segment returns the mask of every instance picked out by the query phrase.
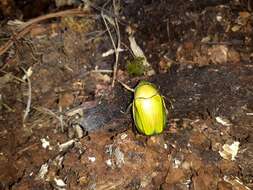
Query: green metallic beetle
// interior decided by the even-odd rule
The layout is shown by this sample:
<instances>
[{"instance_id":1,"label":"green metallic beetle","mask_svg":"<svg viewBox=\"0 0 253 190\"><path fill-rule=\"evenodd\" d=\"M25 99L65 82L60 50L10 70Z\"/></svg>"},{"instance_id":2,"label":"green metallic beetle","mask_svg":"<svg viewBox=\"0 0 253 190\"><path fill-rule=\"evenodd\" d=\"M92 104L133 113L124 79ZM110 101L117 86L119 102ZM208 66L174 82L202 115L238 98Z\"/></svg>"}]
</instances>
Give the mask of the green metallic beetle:
<instances>
[{"instance_id":1,"label":"green metallic beetle","mask_svg":"<svg viewBox=\"0 0 253 190\"><path fill-rule=\"evenodd\" d=\"M141 81L136 87L134 91L134 98L132 108L134 121L137 128L139 132L148 136L158 134L162 132L166 126L167 114L167 109L166 109L163 97L159 94L159 92L155 86L151 83L145 81Z\"/></svg>"}]
</instances>

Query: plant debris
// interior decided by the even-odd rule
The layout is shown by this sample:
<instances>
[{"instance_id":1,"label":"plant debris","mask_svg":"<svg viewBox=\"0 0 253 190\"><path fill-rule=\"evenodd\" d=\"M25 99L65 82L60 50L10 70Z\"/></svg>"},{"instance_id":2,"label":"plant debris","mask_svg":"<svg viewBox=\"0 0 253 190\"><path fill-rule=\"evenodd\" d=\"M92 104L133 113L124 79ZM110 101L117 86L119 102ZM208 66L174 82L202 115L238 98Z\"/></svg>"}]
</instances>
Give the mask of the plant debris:
<instances>
[{"instance_id":1,"label":"plant debris","mask_svg":"<svg viewBox=\"0 0 253 190\"><path fill-rule=\"evenodd\" d=\"M253 189L253 103L253 54L252 31L253 33L252 1L229 1L225 0L185 1L137 1L129 0L91 1L63 0L25 1L1 0L0 5L0 123L0 189L8 190L39 189L82 189L93 190L106 189L147 190L151 189L228 190L244 190ZM133 99L132 90L142 79L155 84L163 96L168 112L167 125L163 133L149 137L141 135L135 129L132 116L128 109Z\"/></svg>"}]
</instances>

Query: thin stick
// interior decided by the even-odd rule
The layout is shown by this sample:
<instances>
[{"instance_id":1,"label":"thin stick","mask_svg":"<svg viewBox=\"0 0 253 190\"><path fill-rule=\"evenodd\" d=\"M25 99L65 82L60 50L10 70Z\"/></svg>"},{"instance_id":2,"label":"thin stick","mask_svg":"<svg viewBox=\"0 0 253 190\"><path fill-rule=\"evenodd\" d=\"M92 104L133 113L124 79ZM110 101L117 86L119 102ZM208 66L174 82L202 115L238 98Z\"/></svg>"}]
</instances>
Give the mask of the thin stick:
<instances>
[{"instance_id":1,"label":"thin stick","mask_svg":"<svg viewBox=\"0 0 253 190\"><path fill-rule=\"evenodd\" d=\"M136 91L124 83L118 80L117 80L124 88L132 92L134 92Z\"/></svg>"},{"instance_id":2,"label":"thin stick","mask_svg":"<svg viewBox=\"0 0 253 190\"><path fill-rule=\"evenodd\" d=\"M113 73L113 71L111 70L105 70L101 69L97 70L96 69L89 72L94 73Z\"/></svg>"},{"instance_id":3,"label":"thin stick","mask_svg":"<svg viewBox=\"0 0 253 190\"><path fill-rule=\"evenodd\" d=\"M31 85L31 81L27 72L25 69L21 68L23 71L25 73L28 84L28 98L25 112L23 117L23 121L24 123L30 111L31 105L32 94Z\"/></svg>"},{"instance_id":4,"label":"thin stick","mask_svg":"<svg viewBox=\"0 0 253 190\"><path fill-rule=\"evenodd\" d=\"M117 49L115 53L115 62L113 70L113 76L112 87L114 87L115 82L117 75L117 70L118 64L120 45L121 44L120 40L121 42L119 28L117 18L115 18L116 30L118 40Z\"/></svg>"},{"instance_id":5,"label":"thin stick","mask_svg":"<svg viewBox=\"0 0 253 190\"><path fill-rule=\"evenodd\" d=\"M21 79L22 78L17 77L11 73L10 74L13 79L15 79L20 82L25 83L25 80ZM10 73L3 70L0 70L0 72L5 74L9 74Z\"/></svg>"},{"instance_id":6,"label":"thin stick","mask_svg":"<svg viewBox=\"0 0 253 190\"><path fill-rule=\"evenodd\" d=\"M64 126L63 115L61 114L59 117L60 124L61 128L61 131L64 132ZM59 112L62 113L62 107L63 106L59 106Z\"/></svg>"},{"instance_id":7,"label":"thin stick","mask_svg":"<svg viewBox=\"0 0 253 190\"><path fill-rule=\"evenodd\" d=\"M121 42L120 33L119 29L118 20L116 16L114 19L115 24L115 28L117 36L117 49L115 53L115 57L114 72L113 76L112 87L114 87L115 82L117 75L118 60L119 58L119 51L121 48L120 49ZM116 11L116 7L115 0L113 0L114 14L118 15L118 13Z\"/></svg>"},{"instance_id":8,"label":"thin stick","mask_svg":"<svg viewBox=\"0 0 253 190\"><path fill-rule=\"evenodd\" d=\"M36 110L49 115L54 117L59 121L63 123L64 126L65 124L65 122L59 117L61 116L59 116L51 110L47 108L43 107L37 107Z\"/></svg>"},{"instance_id":9,"label":"thin stick","mask_svg":"<svg viewBox=\"0 0 253 190\"><path fill-rule=\"evenodd\" d=\"M107 31L109 35L115 52L115 61L113 69L113 74L112 87L114 87L117 73L118 62L119 58L119 54L120 46L121 42L120 35L119 27L117 18L115 16L114 21L115 25L114 28L116 32L117 36L117 48L116 46L110 30L110 29L106 20L106 18L102 10L101 14L103 21L106 27ZM114 3L114 11L115 9L115 1Z\"/></svg>"},{"instance_id":10,"label":"thin stick","mask_svg":"<svg viewBox=\"0 0 253 190\"><path fill-rule=\"evenodd\" d=\"M82 16L87 15L87 12L85 12L82 10L77 8L75 9L71 9L57 12L53 13L48 13L50 14L40 16L36 18L30 20L26 22L22 25L20 30L23 30L21 29L25 28L30 25L41 22L41 21L53 18L62 17L67 16L65 15L71 16L69 15L76 16L74 15Z\"/></svg>"},{"instance_id":11,"label":"thin stick","mask_svg":"<svg viewBox=\"0 0 253 190\"><path fill-rule=\"evenodd\" d=\"M108 24L106 20L103 12L101 12L101 15L104 23L106 27L108 33L110 37L113 47L115 51L116 54L116 49L117 51L115 43L109 28Z\"/></svg>"},{"instance_id":12,"label":"thin stick","mask_svg":"<svg viewBox=\"0 0 253 190\"><path fill-rule=\"evenodd\" d=\"M0 56L4 54L14 43L14 41L21 39L22 37L29 33L32 27L33 26L28 26L30 27L25 28L17 34L15 32L6 43L0 47Z\"/></svg>"},{"instance_id":13,"label":"thin stick","mask_svg":"<svg viewBox=\"0 0 253 190\"><path fill-rule=\"evenodd\" d=\"M69 9L71 10L60 11L55 13L51 13L46 15L40 16L36 18L30 20L26 22L22 25L21 26L17 33L14 33L10 38L4 45L0 47L0 56L6 52L13 44L15 40L18 40L23 37L28 33L29 33L34 24L41 22L41 21L53 18L68 16L82 16L87 15L87 12L82 11L84 10L76 9Z\"/></svg>"}]
</instances>

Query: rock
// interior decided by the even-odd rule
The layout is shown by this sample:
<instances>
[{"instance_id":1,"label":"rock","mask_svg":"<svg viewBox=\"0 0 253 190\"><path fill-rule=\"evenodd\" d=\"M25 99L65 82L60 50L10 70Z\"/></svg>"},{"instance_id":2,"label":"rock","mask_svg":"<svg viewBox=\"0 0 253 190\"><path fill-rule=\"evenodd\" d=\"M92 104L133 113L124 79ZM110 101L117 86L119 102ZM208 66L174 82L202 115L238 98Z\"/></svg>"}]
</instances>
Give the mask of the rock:
<instances>
[{"instance_id":1,"label":"rock","mask_svg":"<svg viewBox=\"0 0 253 190\"><path fill-rule=\"evenodd\" d=\"M232 190L233 189L231 184L227 182L223 181L219 181L221 182L218 182L217 188L219 189L217 190Z\"/></svg>"},{"instance_id":2,"label":"rock","mask_svg":"<svg viewBox=\"0 0 253 190\"><path fill-rule=\"evenodd\" d=\"M228 48L226 46L222 45L216 45L214 46L208 50L208 54L210 55L210 61L215 64L223 64L227 63L228 57Z\"/></svg>"},{"instance_id":3,"label":"rock","mask_svg":"<svg viewBox=\"0 0 253 190\"><path fill-rule=\"evenodd\" d=\"M173 60L166 57L163 57L159 62L159 72L161 73L165 73L169 70L173 63Z\"/></svg>"},{"instance_id":4,"label":"rock","mask_svg":"<svg viewBox=\"0 0 253 190\"><path fill-rule=\"evenodd\" d=\"M174 184L179 182L185 178L185 174L183 169L177 168L171 168L169 172L166 177L166 183L170 184Z\"/></svg>"},{"instance_id":5,"label":"rock","mask_svg":"<svg viewBox=\"0 0 253 190\"><path fill-rule=\"evenodd\" d=\"M74 97L72 93L64 93L61 97L60 95L59 103L59 107L60 105L63 109L66 108L70 107L74 102Z\"/></svg>"},{"instance_id":6,"label":"rock","mask_svg":"<svg viewBox=\"0 0 253 190\"><path fill-rule=\"evenodd\" d=\"M214 166L205 165L207 166L205 168L201 168L198 172L198 177L202 178L201 179L200 181L203 181L204 185L205 186L209 188L207 189L215 189L217 185L218 176L217 178L215 175L218 175L218 172L216 167Z\"/></svg>"},{"instance_id":7,"label":"rock","mask_svg":"<svg viewBox=\"0 0 253 190\"><path fill-rule=\"evenodd\" d=\"M155 135L157 136L153 136L149 138L148 137L147 144L148 146L153 147L156 149L164 148L165 141L163 135Z\"/></svg>"},{"instance_id":8,"label":"rock","mask_svg":"<svg viewBox=\"0 0 253 190\"><path fill-rule=\"evenodd\" d=\"M193 188L191 189L196 190L208 190L208 188L205 184L203 180L200 176L194 176L192 179L192 186Z\"/></svg>"},{"instance_id":9,"label":"rock","mask_svg":"<svg viewBox=\"0 0 253 190\"><path fill-rule=\"evenodd\" d=\"M236 190L250 190L250 188L244 185L242 181L237 177L229 177L225 176L224 179L227 183L230 183L233 188L231 189Z\"/></svg>"},{"instance_id":10,"label":"rock","mask_svg":"<svg viewBox=\"0 0 253 190\"><path fill-rule=\"evenodd\" d=\"M228 53L228 61L234 63L238 63L242 60L241 59L240 53L233 49L230 49Z\"/></svg>"},{"instance_id":11,"label":"rock","mask_svg":"<svg viewBox=\"0 0 253 190\"><path fill-rule=\"evenodd\" d=\"M188 162L191 168L196 171L199 170L199 169L203 164L201 160L197 155L192 153L193 154L190 154L186 155L185 160L187 162Z\"/></svg>"},{"instance_id":12,"label":"rock","mask_svg":"<svg viewBox=\"0 0 253 190\"><path fill-rule=\"evenodd\" d=\"M209 148L210 146L210 142L204 134L199 132L193 132L193 133L190 138L189 141L190 144L197 148L201 150L205 150Z\"/></svg>"},{"instance_id":13,"label":"rock","mask_svg":"<svg viewBox=\"0 0 253 190\"><path fill-rule=\"evenodd\" d=\"M224 175L237 175L240 170L238 166L235 162L228 160L223 160L225 159L221 160L218 164L218 166L223 174Z\"/></svg>"}]
</instances>

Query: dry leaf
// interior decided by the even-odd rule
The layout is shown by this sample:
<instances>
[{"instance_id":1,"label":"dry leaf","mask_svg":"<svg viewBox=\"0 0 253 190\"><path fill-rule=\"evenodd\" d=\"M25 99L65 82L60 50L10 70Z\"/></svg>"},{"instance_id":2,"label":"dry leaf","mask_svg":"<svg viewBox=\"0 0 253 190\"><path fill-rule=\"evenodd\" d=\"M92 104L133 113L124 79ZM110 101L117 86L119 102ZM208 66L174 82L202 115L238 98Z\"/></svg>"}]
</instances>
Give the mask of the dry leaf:
<instances>
[{"instance_id":1,"label":"dry leaf","mask_svg":"<svg viewBox=\"0 0 253 190\"><path fill-rule=\"evenodd\" d=\"M239 148L239 146L240 142L236 141L234 142L230 145L226 144L224 144L222 148L224 149L221 151L219 151L220 156L225 159L230 160L235 160L235 158L238 152Z\"/></svg>"}]
</instances>

